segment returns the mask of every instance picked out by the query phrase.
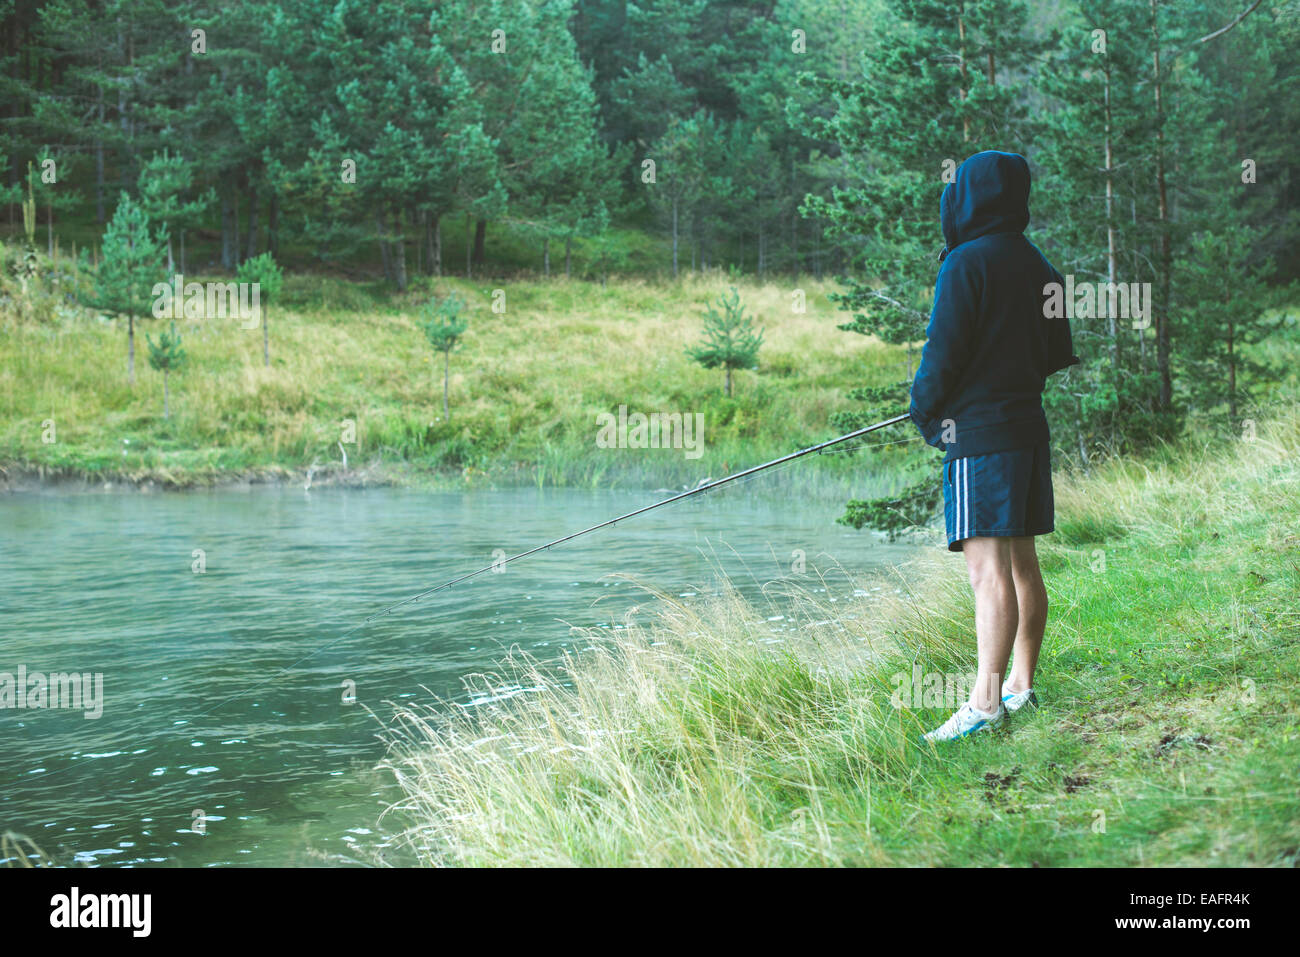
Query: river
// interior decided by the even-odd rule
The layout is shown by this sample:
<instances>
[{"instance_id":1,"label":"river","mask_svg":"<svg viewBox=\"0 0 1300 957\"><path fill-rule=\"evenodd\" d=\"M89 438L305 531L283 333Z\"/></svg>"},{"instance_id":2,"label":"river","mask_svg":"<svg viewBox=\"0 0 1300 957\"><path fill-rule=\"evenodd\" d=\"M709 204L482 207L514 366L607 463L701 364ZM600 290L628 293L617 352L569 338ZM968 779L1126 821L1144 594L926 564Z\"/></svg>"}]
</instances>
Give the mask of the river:
<instances>
[{"instance_id":1,"label":"river","mask_svg":"<svg viewBox=\"0 0 1300 957\"><path fill-rule=\"evenodd\" d=\"M836 562L856 571L901 561L915 550L833 524L840 502L792 501L787 493L761 494L751 485L725 488L632 519L444 591L346 634L371 612L439 582L661 497L663 492L517 489L455 492L272 488L176 493L19 492L0 498L0 675L70 673L102 676L102 713L93 718L86 699L75 708L0 707L0 829L27 835L57 864L118 866L323 865L408 861L379 812L401 795L375 764L385 755L380 720L398 702L443 700L473 706L461 680L492 668L512 646L546 661L572 645L570 626L609 627L641 593L618 573L688 597L724 573L749 595L764 581L787 575L801 552L810 568Z\"/></svg>"}]
</instances>

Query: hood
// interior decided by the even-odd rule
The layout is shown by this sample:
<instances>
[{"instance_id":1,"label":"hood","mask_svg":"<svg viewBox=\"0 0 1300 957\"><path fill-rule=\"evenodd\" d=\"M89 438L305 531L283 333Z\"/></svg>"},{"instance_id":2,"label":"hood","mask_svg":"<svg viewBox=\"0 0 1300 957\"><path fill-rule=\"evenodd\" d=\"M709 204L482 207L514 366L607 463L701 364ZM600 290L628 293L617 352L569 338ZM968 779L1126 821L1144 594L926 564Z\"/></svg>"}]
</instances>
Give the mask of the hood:
<instances>
[{"instance_id":1,"label":"hood","mask_svg":"<svg viewBox=\"0 0 1300 957\"><path fill-rule=\"evenodd\" d=\"M958 245L989 234L1005 232L1023 232L1029 221L1028 199L1030 187L1030 174L1027 161L1019 154L996 151L984 151L971 156L958 167L953 181L944 188L940 201L940 217L945 246L939 256L940 262Z\"/></svg>"}]
</instances>

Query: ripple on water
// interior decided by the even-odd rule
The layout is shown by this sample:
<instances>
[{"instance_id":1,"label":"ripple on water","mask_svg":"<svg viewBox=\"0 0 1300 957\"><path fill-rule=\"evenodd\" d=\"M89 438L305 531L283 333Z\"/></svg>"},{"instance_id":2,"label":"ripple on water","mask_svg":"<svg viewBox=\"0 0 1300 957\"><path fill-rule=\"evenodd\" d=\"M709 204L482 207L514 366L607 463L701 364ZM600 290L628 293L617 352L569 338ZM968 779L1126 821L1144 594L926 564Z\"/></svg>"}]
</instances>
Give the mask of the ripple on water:
<instances>
[{"instance_id":1,"label":"ripple on water","mask_svg":"<svg viewBox=\"0 0 1300 957\"><path fill-rule=\"evenodd\" d=\"M358 699L368 704L436 699L472 710L540 690L515 683L465 688L466 676L491 672L516 642L548 662L592 628L605 637L624 630L622 600L637 588L603 576L621 571L687 600L710 594L715 570L732 573L741 592L761 598L759 580L746 572L792 540L851 569L900 560L910 552L843 538L832 522L841 500L792 509L786 499L715 496L672 523L626 523L497 575L427 599L416 614L395 614L334 645L328 644L378 606L407 597L428 579L476 566L484 529L504 527L522 545L644 504L645 493L511 490L464 495L381 490L321 492L307 503L293 491L269 489L254 493L217 491L165 497L110 493L90 496L12 495L0 499L0 526L21 563L0 563L0 595L14 600L6 612L6 656L33 666L57 659L91 671L104 670L108 696L102 722L27 712L0 734L0 765L14 776L1 824L41 835L62 865L285 864L344 845L343 833L368 850L389 845L376 820L394 794L367 772L384 754L374 724L339 702L339 676L356 679ZM209 840L174 831L197 806L212 809L225 800L229 822L210 814ZM191 576L188 555L198 546L216 558L205 576ZM214 741L220 742L222 766L191 763ZM765 642L808 626L774 619ZM261 809L297 806L305 812L276 817ZM58 601L18 601L49 594Z\"/></svg>"}]
</instances>

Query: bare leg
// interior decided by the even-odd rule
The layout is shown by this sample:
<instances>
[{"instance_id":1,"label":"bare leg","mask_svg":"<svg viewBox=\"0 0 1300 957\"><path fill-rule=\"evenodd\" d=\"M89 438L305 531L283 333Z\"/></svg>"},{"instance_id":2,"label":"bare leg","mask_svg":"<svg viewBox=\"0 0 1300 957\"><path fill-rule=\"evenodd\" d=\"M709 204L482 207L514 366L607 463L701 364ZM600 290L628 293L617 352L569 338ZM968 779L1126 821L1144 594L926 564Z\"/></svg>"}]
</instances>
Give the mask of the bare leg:
<instances>
[{"instance_id":1,"label":"bare leg","mask_svg":"<svg viewBox=\"0 0 1300 957\"><path fill-rule=\"evenodd\" d=\"M974 537L963 541L963 549L975 598L978 653L978 675L969 702L982 712L996 711L1001 699L1001 685L1017 633L1019 618L1016 589L1013 577L1011 539L1000 537Z\"/></svg>"},{"instance_id":2,"label":"bare leg","mask_svg":"<svg viewBox=\"0 0 1300 957\"><path fill-rule=\"evenodd\" d=\"M1014 654L1010 676L1007 682L1008 690L1018 692L1031 688L1044 635L1048 612L1048 600L1036 554L1034 537L1030 536L1010 539L1012 572L1018 605L1019 621L1014 643Z\"/></svg>"}]
</instances>

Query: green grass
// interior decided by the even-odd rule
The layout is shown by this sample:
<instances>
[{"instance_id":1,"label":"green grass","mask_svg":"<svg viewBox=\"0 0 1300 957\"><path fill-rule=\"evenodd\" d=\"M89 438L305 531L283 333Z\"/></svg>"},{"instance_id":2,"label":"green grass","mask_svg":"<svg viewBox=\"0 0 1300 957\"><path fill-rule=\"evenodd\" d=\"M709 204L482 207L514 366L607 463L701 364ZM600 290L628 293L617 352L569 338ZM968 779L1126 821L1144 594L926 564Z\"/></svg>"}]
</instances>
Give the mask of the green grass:
<instances>
[{"instance_id":1,"label":"green grass","mask_svg":"<svg viewBox=\"0 0 1300 957\"><path fill-rule=\"evenodd\" d=\"M1295 865L1300 861L1300 516L1300 418L1292 409L1261 424L1256 441L1167 449L1144 461L1117 461L1058 482L1058 514L1065 533L1041 541L1052 611L1037 686L1043 709L1013 718L1006 732L935 749L916 737L948 715L947 707L894 707L895 674L973 671L972 605L959 559L947 555L902 569L887 582L861 583L862 598L828 600L852 591L839 571L822 583L774 582L767 607L726 593L696 605L651 593L617 633L599 632L557 671L517 659L481 681L486 689L509 682L537 690L473 709L407 710L393 727L392 768L408 795L391 813L409 824L408 839L426 863L484 865L974 865L978 866ZM780 633L768 619L785 614Z\"/></svg>"},{"instance_id":2,"label":"green grass","mask_svg":"<svg viewBox=\"0 0 1300 957\"><path fill-rule=\"evenodd\" d=\"M299 274L289 276L280 300L268 308L272 363L263 368L260 329L244 330L233 320L179 320L190 367L171 378L172 417L162 418L162 376L148 367L144 335L164 326L152 317L136 323L136 386L126 384L126 320L105 317L43 293L26 306L11 278L0 279L0 465L12 472L95 479L151 480L180 487L247 475L289 477L314 466L318 481L343 474L339 442L344 420L355 421L357 443L346 447L350 481L445 479L577 485L676 484L724 474L826 437L829 414L852 407L844 392L852 386L901 380L905 372L902 352L834 329L845 317L826 298L831 286L807 281L808 309L793 314L790 289L776 283L739 282L743 300L768 331L757 372L737 372L734 397L722 396L722 374L695 366L683 353L700 336L704 303L730 284L722 275L672 282L625 278L602 285L577 279L418 280L406 294L386 293L381 284ZM631 411L704 413L704 456L688 461L680 450L599 449L596 445L596 415L624 405ZM469 331L451 358L451 421L443 420L441 367L414 322L433 292L456 292L469 302ZM821 457L821 472L889 484L889 460L860 455ZM85 282L63 261L62 291ZM491 311L494 290L505 292L505 313ZM54 421L56 442L45 442L47 420Z\"/></svg>"}]
</instances>

